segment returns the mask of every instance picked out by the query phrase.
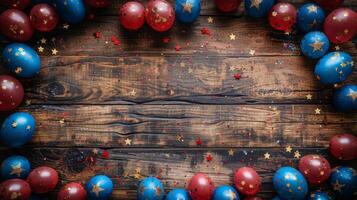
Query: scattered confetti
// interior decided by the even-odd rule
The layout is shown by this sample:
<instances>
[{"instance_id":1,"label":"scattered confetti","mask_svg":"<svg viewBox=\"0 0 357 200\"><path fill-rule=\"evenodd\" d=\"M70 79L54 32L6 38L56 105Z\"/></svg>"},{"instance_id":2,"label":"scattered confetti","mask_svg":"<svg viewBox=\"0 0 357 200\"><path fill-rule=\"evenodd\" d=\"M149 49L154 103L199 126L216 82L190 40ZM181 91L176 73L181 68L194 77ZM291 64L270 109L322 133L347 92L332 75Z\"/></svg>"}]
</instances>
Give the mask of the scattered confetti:
<instances>
[{"instance_id":1,"label":"scattered confetti","mask_svg":"<svg viewBox=\"0 0 357 200\"><path fill-rule=\"evenodd\" d=\"M312 98L312 96L313 95L310 94L306 95L306 99L309 100L313 99Z\"/></svg>"},{"instance_id":2,"label":"scattered confetti","mask_svg":"<svg viewBox=\"0 0 357 200\"><path fill-rule=\"evenodd\" d=\"M200 146L201 144L202 146L202 142L201 138L197 138L196 143L196 144Z\"/></svg>"},{"instance_id":3,"label":"scattered confetti","mask_svg":"<svg viewBox=\"0 0 357 200\"><path fill-rule=\"evenodd\" d=\"M175 49L176 51L180 51L181 47L179 44L176 44Z\"/></svg>"},{"instance_id":4,"label":"scattered confetti","mask_svg":"<svg viewBox=\"0 0 357 200\"><path fill-rule=\"evenodd\" d=\"M101 32L98 32L98 31L94 33L94 37L98 39L101 38Z\"/></svg>"},{"instance_id":5,"label":"scattered confetti","mask_svg":"<svg viewBox=\"0 0 357 200\"><path fill-rule=\"evenodd\" d=\"M210 32L211 31L207 28L205 27L201 29L201 34L204 35L211 35Z\"/></svg>"},{"instance_id":6,"label":"scattered confetti","mask_svg":"<svg viewBox=\"0 0 357 200\"><path fill-rule=\"evenodd\" d=\"M232 149L231 148L228 152L229 156L233 156L234 154L234 150Z\"/></svg>"},{"instance_id":7,"label":"scattered confetti","mask_svg":"<svg viewBox=\"0 0 357 200\"><path fill-rule=\"evenodd\" d=\"M103 150L102 153L102 157L106 159L108 159L110 154L109 153L107 150Z\"/></svg>"},{"instance_id":8,"label":"scattered confetti","mask_svg":"<svg viewBox=\"0 0 357 200\"><path fill-rule=\"evenodd\" d=\"M294 157L298 159L302 156L301 155L299 151L298 150L294 152Z\"/></svg>"},{"instance_id":9,"label":"scattered confetti","mask_svg":"<svg viewBox=\"0 0 357 200\"><path fill-rule=\"evenodd\" d=\"M47 40L45 38L41 38L40 41L42 44L46 44Z\"/></svg>"},{"instance_id":10,"label":"scattered confetti","mask_svg":"<svg viewBox=\"0 0 357 200\"><path fill-rule=\"evenodd\" d=\"M165 37L161 40L163 40L163 43L169 43L170 39L169 37Z\"/></svg>"},{"instance_id":11,"label":"scattered confetti","mask_svg":"<svg viewBox=\"0 0 357 200\"><path fill-rule=\"evenodd\" d=\"M286 148L286 152L289 152L289 154L292 150L291 146L287 146Z\"/></svg>"},{"instance_id":12,"label":"scattered confetti","mask_svg":"<svg viewBox=\"0 0 357 200\"><path fill-rule=\"evenodd\" d=\"M68 28L69 30L69 24L65 23L62 25L62 28L67 30Z\"/></svg>"},{"instance_id":13,"label":"scattered confetti","mask_svg":"<svg viewBox=\"0 0 357 200\"><path fill-rule=\"evenodd\" d=\"M55 48L50 51L52 51L52 55L57 55L58 54L58 50Z\"/></svg>"},{"instance_id":14,"label":"scattered confetti","mask_svg":"<svg viewBox=\"0 0 357 200\"><path fill-rule=\"evenodd\" d=\"M234 77L236 80L240 80L241 76L241 74L237 73L235 75L234 73Z\"/></svg>"},{"instance_id":15,"label":"scattered confetti","mask_svg":"<svg viewBox=\"0 0 357 200\"><path fill-rule=\"evenodd\" d=\"M131 139L127 138L125 140L125 145L131 145L132 141Z\"/></svg>"},{"instance_id":16,"label":"scattered confetti","mask_svg":"<svg viewBox=\"0 0 357 200\"><path fill-rule=\"evenodd\" d=\"M229 35L230 40L236 40L236 35L232 33Z\"/></svg>"},{"instance_id":17,"label":"scattered confetti","mask_svg":"<svg viewBox=\"0 0 357 200\"><path fill-rule=\"evenodd\" d=\"M43 52L44 50L45 49L41 46L38 47L38 52Z\"/></svg>"},{"instance_id":18,"label":"scattered confetti","mask_svg":"<svg viewBox=\"0 0 357 200\"><path fill-rule=\"evenodd\" d=\"M206 154L206 160L207 162L211 162L213 158L211 155L212 154L208 154L207 156Z\"/></svg>"},{"instance_id":19,"label":"scattered confetti","mask_svg":"<svg viewBox=\"0 0 357 200\"><path fill-rule=\"evenodd\" d=\"M214 20L211 16L207 18L208 23L213 23Z\"/></svg>"},{"instance_id":20,"label":"scattered confetti","mask_svg":"<svg viewBox=\"0 0 357 200\"><path fill-rule=\"evenodd\" d=\"M270 159L270 155L267 151L264 155L265 160L266 159Z\"/></svg>"},{"instance_id":21,"label":"scattered confetti","mask_svg":"<svg viewBox=\"0 0 357 200\"><path fill-rule=\"evenodd\" d=\"M255 55L255 50L251 49L250 48L249 54L253 56Z\"/></svg>"},{"instance_id":22,"label":"scattered confetti","mask_svg":"<svg viewBox=\"0 0 357 200\"><path fill-rule=\"evenodd\" d=\"M111 36L111 40L114 45L119 46L121 43L119 39L115 36L113 36L115 35Z\"/></svg>"},{"instance_id":23,"label":"scattered confetti","mask_svg":"<svg viewBox=\"0 0 357 200\"><path fill-rule=\"evenodd\" d=\"M321 109L317 108L315 110L315 114L318 114L316 115L321 114Z\"/></svg>"}]
</instances>

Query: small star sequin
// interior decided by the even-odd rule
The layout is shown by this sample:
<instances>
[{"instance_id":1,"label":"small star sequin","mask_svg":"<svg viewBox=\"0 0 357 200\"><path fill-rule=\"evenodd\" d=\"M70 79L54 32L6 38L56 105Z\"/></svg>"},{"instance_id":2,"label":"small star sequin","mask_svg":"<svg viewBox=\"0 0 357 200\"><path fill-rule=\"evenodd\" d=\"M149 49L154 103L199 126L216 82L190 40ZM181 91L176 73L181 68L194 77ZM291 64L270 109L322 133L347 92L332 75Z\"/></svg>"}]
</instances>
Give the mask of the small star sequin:
<instances>
[{"instance_id":1,"label":"small star sequin","mask_svg":"<svg viewBox=\"0 0 357 200\"><path fill-rule=\"evenodd\" d=\"M21 166L21 163L19 163L16 165L11 166L11 173L9 174L14 175L15 175L19 177L20 177L23 170Z\"/></svg>"},{"instance_id":2,"label":"small star sequin","mask_svg":"<svg viewBox=\"0 0 357 200\"><path fill-rule=\"evenodd\" d=\"M260 5L262 1L263 0L251 0L251 5L250 6L251 8L254 7L259 10L260 9Z\"/></svg>"},{"instance_id":3,"label":"small star sequin","mask_svg":"<svg viewBox=\"0 0 357 200\"><path fill-rule=\"evenodd\" d=\"M285 151L290 153L292 150L291 146L287 146L285 150L287 150Z\"/></svg>"},{"instance_id":4,"label":"small star sequin","mask_svg":"<svg viewBox=\"0 0 357 200\"><path fill-rule=\"evenodd\" d=\"M45 38L41 38L40 42L43 44L46 44L47 40Z\"/></svg>"},{"instance_id":5,"label":"small star sequin","mask_svg":"<svg viewBox=\"0 0 357 200\"><path fill-rule=\"evenodd\" d=\"M208 23L213 23L214 20L211 16L207 18Z\"/></svg>"},{"instance_id":6,"label":"small star sequin","mask_svg":"<svg viewBox=\"0 0 357 200\"><path fill-rule=\"evenodd\" d=\"M41 46L38 47L38 52L43 52L44 50L45 49Z\"/></svg>"},{"instance_id":7,"label":"small star sequin","mask_svg":"<svg viewBox=\"0 0 357 200\"><path fill-rule=\"evenodd\" d=\"M99 196L100 192L105 190L99 186L101 185L97 184L95 185L93 185L93 187L91 191L97 195L95 196Z\"/></svg>"},{"instance_id":8,"label":"small star sequin","mask_svg":"<svg viewBox=\"0 0 357 200\"><path fill-rule=\"evenodd\" d=\"M136 95L136 91L134 89L130 92L129 93L130 96L135 96Z\"/></svg>"},{"instance_id":9,"label":"small star sequin","mask_svg":"<svg viewBox=\"0 0 357 200\"><path fill-rule=\"evenodd\" d=\"M313 48L313 52L318 51L323 51L323 49L322 48L325 43L317 40L315 40L314 43L308 45Z\"/></svg>"},{"instance_id":10,"label":"small star sequin","mask_svg":"<svg viewBox=\"0 0 357 200\"><path fill-rule=\"evenodd\" d=\"M315 114L318 114L316 115L321 114L321 109L317 108L315 110Z\"/></svg>"},{"instance_id":11,"label":"small star sequin","mask_svg":"<svg viewBox=\"0 0 357 200\"><path fill-rule=\"evenodd\" d=\"M188 2L182 4L183 8L184 11L190 13L192 12L192 7L194 6L190 3L186 3Z\"/></svg>"},{"instance_id":12,"label":"small star sequin","mask_svg":"<svg viewBox=\"0 0 357 200\"><path fill-rule=\"evenodd\" d=\"M62 28L66 30L69 29L69 24L65 23L62 25Z\"/></svg>"},{"instance_id":13,"label":"small star sequin","mask_svg":"<svg viewBox=\"0 0 357 200\"><path fill-rule=\"evenodd\" d=\"M267 151L264 155L265 160L266 159L270 159L270 155Z\"/></svg>"},{"instance_id":14,"label":"small star sequin","mask_svg":"<svg viewBox=\"0 0 357 200\"><path fill-rule=\"evenodd\" d=\"M344 187L344 185L339 183L337 179L336 182L332 184L333 188L334 191L338 191L341 192L343 187Z\"/></svg>"},{"instance_id":15,"label":"small star sequin","mask_svg":"<svg viewBox=\"0 0 357 200\"><path fill-rule=\"evenodd\" d=\"M306 97L307 100L311 100L312 99L312 95L311 94L307 94Z\"/></svg>"},{"instance_id":16,"label":"small star sequin","mask_svg":"<svg viewBox=\"0 0 357 200\"><path fill-rule=\"evenodd\" d=\"M206 160L207 162L211 162L213 158L211 155L212 154L208 154L207 156L206 154Z\"/></svg>"},{"instance_id":17,"label":"small star sequin","mask_svg":"<svg viewBox=\"0 0 357 200\"><path fill-rule=\"evenodd\" d=\"M250 48L249 53L250 55L254 56L255 54L255 50L251 49Z\"/></svg>"},{"instance_id":18,"label":"small star sequin","mask_svg":"<svg viewBox=\"0 0 357 200\"><path fill-rule=\"evenodd\" d=\"M299 151L298 150L294 152L294 157L298 159L302 156L301 155Z\"/></svg>"},{"instance_id":19,"label":"small star sequin","mask_svg":"<svg viewBox=\"0 0 357 200\"><path fill-rule=\"evenodd\" d=\"M233 156L234 154L234 150L232 149L231 148L228 152L229 157L230 156Z\"/></svg>"},{"instance_id":20,"label":"small star sequin","mask_svg":"<svg viewBox=\"0 0 357 200\"><path fill-rule=\"evenodd\" d=\"M230 40L236 40L236 35L233 33L232 32L229 36Z\"/></svg>"},{"instance_id":21,"label":"small star sequin","mask_svg":"<svg viewBox=\"0 0 357 200\"><path fill-rule=\"evenodd\" d=\"M123 141L125 141L125 145L131 145L132 141L131 139L127 138Z\"/></svg>"},{"instance_id":22,"label":"small star sequin","mask_svg":"<svg viewBox=\"0 0 357 200\"><path fill-rule=\"evenodd\" d=\"M317 12L317 8L318 10L317 6L313 5L311 5L307 7L309 13L315 12L316 14Z\"/></svg>"},{"instance_id":23,"label":"small star sequin","mask_svg":"<svg viewBox=\"0 0 357 200\"><path fill-rule=\"evenodd\" d=\"M17 126L17 122L13 122L12 125L13 128L16 128Z\"/></svg>"},{"instance_id":24,"label":"small star sequin","mask_svg":"<svg viewBox=\"0 0 357 200\"><path fill-rule=\"evenodd\" d=\"M52 51L52 55L57 55L58 51L55 47L54 49L50 50Z\"/></svg>"},{"instance_id":25,"label":"small star sequin","mask_svg":"<svg viewBox=\"0 0 357 200\"><path fill-rule=\"evenodd\" d=\"M177 141L182 142L184 141L184 139L183 135L177 135L176 138Z\"/></svg>"},{"instance_id":26,"label":"small star sequin","mask_svg":"<svg viewBox=\"0 0 357 200\"><path fill-rule=\"evenodd\" d=\"M347 96L351 97L351 98L354 103L357 98L357 92L351 89L349 89L349 94Z\"/></svg>"}]
</instances>

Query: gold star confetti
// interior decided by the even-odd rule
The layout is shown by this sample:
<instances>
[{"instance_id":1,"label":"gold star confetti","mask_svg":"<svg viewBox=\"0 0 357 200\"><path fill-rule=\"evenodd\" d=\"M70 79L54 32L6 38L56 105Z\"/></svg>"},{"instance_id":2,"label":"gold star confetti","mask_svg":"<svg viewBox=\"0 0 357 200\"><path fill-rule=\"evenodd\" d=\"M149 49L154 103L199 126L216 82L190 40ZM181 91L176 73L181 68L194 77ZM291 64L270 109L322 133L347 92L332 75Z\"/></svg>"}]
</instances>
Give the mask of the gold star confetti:
<instances>
[{"instance_id":1,"label":"gold star confetti","mask_svg":"<svg viewBox=\"0 0 357 200\"><path fill-rule=\"evenodd\" d=\"M54 49L50 50L52 51L52 55L57 55L58 51L55 47Z\"/></svg>"},{"instance_id":2,"label":"gold star confetti","mask_svg":"<svg viewBox=\"0 0 357 200\"><path fill-rule=\"evenodd\" d=\"M62 125L64 125L65 121L65 119L62 119L58 122Z\"/></svg>"},{"instance_id":3,"label":"gold star confetti","mask_svg":"<svg viewBox=\"0 0 357 200\"><path fill-rule=\"evenodd\" d=\"M183 4L182 3L183 9L184 11L190 13L192 12L192 7L193 7L191 3L187 3L187 2Z\"/></svg>"},{"instance_id":4,"label":"gold star confetti","mask_svg":"<svg viewBox=\"0 0 357 200\"><path fill-rule=\"evenodd\" d=\"M228 152L229 156L233 156L234 154L234 150L232 149L231 148Z\"/></svg>"},{"instance_id":5,"label":"gold star confetti","mask_svg":"<svg viewBox=\"0 0 357 200\"><path fill-rule=\"evenodd\" d=\"M286 148L286 152L289 152L289 154L292 150L291 146L287 146Z\"/></svg>"},{"instance_id":6,"label":"gold star confetti","mask_svg":"<svg viewBox=\"0 0 357 200\"><path fill-rule=\"evenodd\" d=\"M335 46L335 50L338 51L340 50L340 46L336 45L338 46Z\"/></svg>"},{"instance_id":7,"label":"gold star confetti","mask_svg":"<svg viewBox=\"0 0 357 200\"><path fill-rule=\"evenodd\" d=\"M41 46L38 47L38 52L43 52L44 50L45 49Z\"/></svg>"},{"instance_id":8,"label":"gold star confetti","mask_svg":"<svg viewBox=\"0 0 357 200\"><path fill-rule=\"evenodd\" d=\"M321 114L321 109L317 108L315 110L315 114Z\"/></svg>"},{"instance_id":9,"label":"gold star confetti","mask_svg":"<svg viewBox=\"0 0 357 200\"><path fill-rule=\"evenodd\" d=\"M232 33L229 35L230 39L231 40L236 40L236 35L233 33Z\"/></svg>"},{"instance_id":10,"label":"gold star confetti","mask_svg":"<svg viewBox=\"0 0 357 200\"><path fill-rule=\"evenodd\" d=\"M207 18L208 23L213 23L214 20L211 16Z\"/></svg>"},{"instance_id":11,"label":"gold star confetti","mask_svg":"<svg viewBox=\"0 0 357 200\"><path fill-rule=\"evenodd\" d=\"M125 145L131 145L132 140L128 138L126 139L125 140Z\"/></svg>"},{"instance_id":12,"label":"gold star confetti","mask_svg":"<svg viewBox=\"0 0 357 200\"><path fill-rule=\"evenodd\" d=\"M311 94L307 94L306 97L307 100L311 100L312 99L312 95Z\"/></svg>"},{"instance_id":13,"label":"gold star confetti","mask_svg":"<svg viewBox=\"0 0 357 200\"><path fill-rule=\"evenodd\" d=\"M251 3L250 8L254 7L259 10L260 9L260 5L262 1L263 0L251 0Z\"/></svg>"},{"instance_id":14,"label":"gold star confetti","mask_svg":"<svg viewBox=\"0 0 357 200\"><path fill-rule=\"evenodd\" d=\"M141 175L137 173L135 173L134 176L135 179L140 179L141 177Z\"/></svg>"},{"instance_id":15,"label":"gold star confetti","mask_svg":"<svg viewBox=\"0 0 357 200\"><path fill-rule=\"evenodd\" d=\"M13 128L16 128L17 126L17 122L13 122L12 125Z\"/></svg>"},{"instance_id":16,"label":"gold star confetti","mask_svg":"<svg viewBox=\"0 0 357 200\"><path fill-rule=\"evenodd\" d=\"M46 44L47 40L45 38L41 38L40 41L42 44Z\"/></svg>"},{"instance_id":17,"label":"gold star confetti","mask_svg":"<svg viewBox=\"0 0 357 200\"><path fill-rule=\"evenodd\" d=\"M95 185L93 185L92 192L96 194L97 198L98 197L100 192L103 191L104 191L104 189L100 187L99 183Z\"/></svg>"},{"instance_id":18,"label":"gold star confetti","mask_svg":"<svg viewBox=\"0 0 357 200\"><path fill-rule=\"evenodd\" d=\"M298 150L294 152L294 157L299 159L301 156L300 152Z\"/></svg>"},{"instance_id":19,"label":"gold star confetti","mask_svg":"<svg viewBox=\"0 0 357 200\"><path fill-rule=\"evenodd\" d=\"M308 45L313 48L313 52L318 51L323 51L323 49L322 48L325 43L317 40L315 40L314 43Z\"/></svg>"},{"instance_id":20,"label":"gold star confetti","mask_svg":"<svg viewBox=\"0 0 357 200\"><path fill-rule=\"evenodd\" d=\"M22 68L20 67L16 67L15 71L13 71L17 74L21 73L22 72Z\"/></svg>"},{"instance_id":21,"label":"gold star confetti","mask_svg":"<svg viewBox=\"0 0 357 200\"><path fill-rule=\"evenodd\" d=\"M351 97L353 102L355 102L355 101L357 98L357 92L352 90L350 87L348 96Z\"/></svg>"},{"instance_id":22,"label":"gold star confetti","mask_svg":"<svg viewBox=\"0 0 357 200\"><path fill-rule=\"evenodd\" d=\"M177 135L176 140L180 142L183 142L184 140L184 139L183 135Z\"/></svg>"},{"instance_id":23,"label":"gold star confetti","mask_svg":"<svg viewBox=\"0 0 357 200\"><path fill-rule=\"evenodd\" d=\"M270 159L270 155L267 151L264 155L265 160L266 159Z\"/></svg>"},{"instance_id":24,"label":"gold star confetti","mask_svg":"<svg viewBox=\"0 0 357 200\"><path fill-rule=\"evenodd\" d=\"M338 191L341 192L341 191L344 186L344 185L339 183L337 179L336 182L332 184L333 188L334 191Z\"/></svg>"},{"instance_id":25,"label":"gold star confetti","mask_svg":"<svg viewBox=\"0 0 357 200\"><path fill-rule=\"evenodd\" d=\"M31 100L26 100L25 103L27 106L31 105Z\"/></svg>"},{"instance_id":26,"label":"gold star confetti","mask_svg":"<svg viewBox=\"0 0 357 200\"><path fill-rule=\"evenodd\" d=\"M317 6L313 5L311 5L307 7L309 13L313 12L317 13L317 8L318 10Z\"/></svg>"},{"instance_id":27,"label":"gold star confetti","mask_svg":"<svg viewBox=\"0 0 357 200\"><path fill-rule=\"evenodd\" d=\"M277 16L277 12L275 11L273 11L272 14L272 16L275 16L273 17Z\"/></svg>"},{"instance_id":28,"label":"gold star confetti","mask_svg":"<svg viewBox=\"0 0 357 200\"><path fill-rule=\"evenodd\" d=\"M249 54L253 56L254 54L255 56L255 50L251 49L249 50Z\"/></svg>"},{"instance_id":29,"label":"gold star confetti","mask_svg":"<svg viewBox=\"0 0 357 200\"><path fill-rule=\"evenodd\" d=\"M16 165L11 166L11 171L10 175L18 175L16 176L20 177L23 170L21 166L21 163L19 163Z\"/></svg>"},{"instance_id":30,"label":"gold star confetti","mask_svg":"<svg viewBox=\"0 0 357 200\"><path fill-rule=\"evenodd\" d=\"M69 28L69 24L66 23L62 25L62 28L67 30Z\"/></svg>"},{"instance_id":31,"label":"gold star confetti","mask_svg":"<svg viewBox=\"0 0 357 200\"><path fill-rule=\"evenodd\" d=\"M96 148L92 150L93 153L97 155L99 151L98 152L98 148L97 150Z\"/></svg>"},{"instance_id":32,"label":"gold star confetti","mask_svg":"<svg viewBox=\"0 0 357 200\"><path fill-rule=\"evenodd\" d=\"M134 89L130 92L129 93L130 96L135 96L136 95L136 91Z\"/></svg>"}]
</instances>

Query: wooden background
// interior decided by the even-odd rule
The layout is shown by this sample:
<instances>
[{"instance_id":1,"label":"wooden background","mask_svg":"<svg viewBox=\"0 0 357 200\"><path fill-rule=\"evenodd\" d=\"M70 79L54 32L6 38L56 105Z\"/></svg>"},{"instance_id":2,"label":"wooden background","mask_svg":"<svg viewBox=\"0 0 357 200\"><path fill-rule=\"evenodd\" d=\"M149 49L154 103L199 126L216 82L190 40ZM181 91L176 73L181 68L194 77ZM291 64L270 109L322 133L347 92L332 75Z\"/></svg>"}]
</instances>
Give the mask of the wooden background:
<instances>
[{"instance_id":1,"label":"wooden background","mask_svg":"<svg viewBox=\"0 0 357 200\"><path fill-rule=\"evenodd\" d=\"M338 133L355 133L357 129L357 115L337 113L329 104L333 88L321 85L313 76L314 61L308 60L300 55L298 34L287 35L273 31L265 20L256 20L243 16L242 12L227 15L217 12L211 0L202 0L201 17L191 25L176 23L172 30L166 33L156 33L147 27L136 33L125 32L119 25L117 11L123 1L115 1L112 7L94 13L91 18L81 25L70 26L68 30L62 28L48 35L37 34L31 44L35 49L42 45L45 49L41 54L42 66L40 74L33 80L22 80L26 89L26 102L18 110L30 112L37 119L37 132L32 142L21 149L2 149L1 159L16 152L28 156L34 167L42 165L51 166L59 170L61 181L57 188L70 181L84 182L97 173L103 173L113 178L115 185L113 199L135 199L137 182L142 178L150 175L157 176L163 180L166 191L176 187L185 187L186 182L195 172L205 172L211 177L216 185L232 183L233 169L247 165L255 167L263 179L263 189L258 195L266 200L275 195L271 183L272 174L281 166L288 165L296 167L298 159L294 157L296 151L302 155L317 153L325 155L330 159L334 166L340 164L329 156L326 148L330 137ZM357 53L355 44L351 42L339 47L355 57ZM357 9L357 0L348 0L344 5ZM118 46L112 45L111 38L114 34L122 43ZM357 76L355 72L346 82L357 83ZM201 35L201 28L208 28L211 35ZM243 77L238 81L232 76L239 72ZM236 34L236 40L230 41L230 33ZM59 51L57 55L50 54L54 47ZM93 36L94 32L101 32L100 39ZM39 41L43 36L47 39L46 45ZM212 155L212 161L206 161L206 155ZM291 1L298 6L305 1ZM285 150L287 146L294 148L290 153ZM181 46L181 51L174 50L177 44ZM270 153L270 159L263 158L266 153ZM213 17L213 23L208 23L208 17ZM170 39L169 43L162 42L165 37ZM321 109L321 114L316 114L314 109ZM202 145L197 145L196 140L202 141ZM234 154L229 156L229 150L233 150ZM131 140L131 144L126 144L125 140ZM11 113L3 113L2 118ZM9 73L1 69L2 74ZM310 94L312 99L305 98Z\"/></svg>"}]
</instances>

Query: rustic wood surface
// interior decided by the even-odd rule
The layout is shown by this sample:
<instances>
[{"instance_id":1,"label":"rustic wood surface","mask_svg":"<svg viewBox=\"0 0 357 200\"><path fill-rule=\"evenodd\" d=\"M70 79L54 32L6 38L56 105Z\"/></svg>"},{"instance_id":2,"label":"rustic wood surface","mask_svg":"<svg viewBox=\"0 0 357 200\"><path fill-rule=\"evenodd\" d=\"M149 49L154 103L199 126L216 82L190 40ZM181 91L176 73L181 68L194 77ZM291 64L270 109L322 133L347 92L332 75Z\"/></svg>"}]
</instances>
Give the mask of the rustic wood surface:
<instances>
[{"instance_id":1,"label":"rustic wood surface","mask_svg":"<svg viewBox=\"0 0 357 200\"><path fill-rule=\"evenodd\" d=\"M37 131L33 141L19 149L2 149L1 159L15 153L27 155L34 166L48 165L58 169L62 180L57 189L69 181L84 182L97 173L103 173L112 177L115 183L114 199L136 199L136 184L143 177L152 175L162 179L167 190L177 187L185 187L186 182L195 172L204 172L211 176L216 185L232 183L233 169L247 165L255 167L263 179L263 189L258 195L266 200L274 196L271 180L274 171L281 166L288 165L296 167L299 155L315 153L326 155L334 166L352 163L341 163L330 157L326 148L330 137L338 133L357 133L357 115L338 113L329 103L334 88L321 85L313 75L314 62L300 55L299 42L301 35L297 34L286 35L272 30L264 19L254 20L244 16L242 12L224 14L217 12L212 1L203 0L201 16L192 26L176 23L172 30L166 33L156 33L146 27L136 33L127 32L120 27L116 11L124 1L114 1L111 8L93 12L95 17L80 25L72 26L67 30L60 26L58 31L47 35L37 34L30 44L35 48L41 46L46 49L41 54L42 66L40 74L34 80L22 80L26 91L26 100L19 110L31 112L37 120ZM356 43L350 42L339 47L353 56L357 55ZM349 0L344 5L357 10L357 0ZM111 38L114 34L122 43L118 46L112 45ZM357 83L357 76L355 72L345 83ZM208 28L211 35L201 35L201 28ZM243 77L238 81L232 76L239 72ZM298 6L307 1L296 0L291 2ZM236 41L229 40L230 33L236 34ZM101 38L94 38L93 33L101 31ZM51 49L59 50L56 56L51 54ZM213 24L206 21L210 15L214 20ZM170 39L169 43L162 43L165 36ZM206 161L206 155L212 155L212 161ZM47 39L46 44L39 42L42 37ZM176 44L181 46L180 52L175 50ZM0 74L9 74L2 67ZM269 160L264 157L265 153L271 154ZM9 113L5 113L0 115L3 120ZM291 152L286 151L287 146L293 147ZM51 193L49 199L54 198L55 193ZM3 40L2 46L8 42Z\"/></svg>"}]
</instances>

